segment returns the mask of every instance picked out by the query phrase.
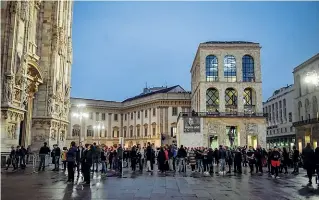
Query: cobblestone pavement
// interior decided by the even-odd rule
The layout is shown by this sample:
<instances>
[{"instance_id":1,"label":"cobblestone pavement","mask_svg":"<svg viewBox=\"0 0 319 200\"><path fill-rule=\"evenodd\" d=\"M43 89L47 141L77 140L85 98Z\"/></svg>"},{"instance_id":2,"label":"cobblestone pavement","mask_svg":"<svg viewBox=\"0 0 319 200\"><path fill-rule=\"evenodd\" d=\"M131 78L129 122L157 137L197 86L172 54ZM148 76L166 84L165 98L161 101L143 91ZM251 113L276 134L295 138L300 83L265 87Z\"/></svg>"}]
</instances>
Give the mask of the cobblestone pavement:
<instances>
[{"instance_id":1,"label":"cobblestone pavement","mask_svg":"<svg viewBox=\"0 0 319 200\"><path fill-rule=\"evenodd\" d=\"M88 200L92 199L97 200L113 200L117 199L130 200L136 199L141 200L147 199L162 200L209 200L215 199L219 200L230 199L238 200L285 199L296 200L300 199L315 200L319 200L319 189L313 182L313 187L306 186L307 182L304 172L297 176L281 174L281 179L273 179L265 173L261 176L256 174L250 175L245 168L242 175L219 176L215 174L211 177L192 178L189 173L185 178L177 172L175 175L171 173L166 176L157 173L151 174L146 172L133 174L125 170L127 178L107 177L101 177L99 173L92 175L93 179L90 186L86 186L79 183L71 184L66 184L66 175L62 172L54 172L50 171L34 173L29 169L24 172L6 172L2 171L1 183L1 195L3 200L16 200L21 199L32 200L61 199L65 200L74 199L78 200L82 199ZM82 181L80 176L78 182Z\"/></svg>"}]
</instances>

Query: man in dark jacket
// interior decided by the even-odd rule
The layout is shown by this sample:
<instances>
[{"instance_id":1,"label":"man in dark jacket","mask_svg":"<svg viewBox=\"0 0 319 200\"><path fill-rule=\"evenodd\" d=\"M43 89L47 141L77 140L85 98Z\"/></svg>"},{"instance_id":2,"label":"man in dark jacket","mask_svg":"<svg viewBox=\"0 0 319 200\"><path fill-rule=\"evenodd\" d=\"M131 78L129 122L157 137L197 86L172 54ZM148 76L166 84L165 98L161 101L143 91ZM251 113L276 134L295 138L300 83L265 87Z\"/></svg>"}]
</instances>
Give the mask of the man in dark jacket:
<instances>
[{"instance_id":1,"label":"man in dark jacket","mask_svg":"<svg viewBox=\"0 0 319 200\"><path fill-rule=\"evenodd\" d=\"M82 162L82 169L84 180L84 182L82 183L89 184L90 184L90 169L92 165L92 161L93 157L92 153L93 153L91 148L89 144L85 144L85 150L83 151Z\"/></svg>"},{"instance_id":2,"label":"man in dark jacket","mask_svg":"<svg viewBox=\"0 0 319 200\"><path fill-rule=\"evenodd\" d=\"M6 170L8 170L8 169L12 163L13 167L13 171L15 171L17 167L16 166L16 151L14 145L13 147L12 145L11 150L9 157L7 161L7 166Z\"/></svg>"},{"instance_id":3,"label":"man in dark jacket","mask_svg":"<svg viewBox=\"0 0 319 200\"><path fill-rule=\"evenodd\" d=\"M294 172L293 170L292 174L298 174L299 172L299 161L300 155L299 150L296 149L296 146L293 146L293 151L292 160L294 168Z\"/></svg>"},{"instance_id":4,"label":"man in dark jacket","mask_svg":"<svg viewBox=\"0 0 319 200\"><path fill-rule=\"evenodd\" d=\"M68 181L66 182L72 182L73 184L74 180L74 169L76 160L76 156L77 148L74 141L72 141L71 144L71 146L67 153L67 161L68 177Z\"/></svg>"},{"instance_id":5,"label":"man in dark jacket","mask_svg":"<svg viewBox=\"0 0 319 200\"><path fill-rule=\"evenodd\" d=\"M78 175L79 177L80 173L80 169L82 169L82 162L81 162L82 160L84 149L82 145L82 143L79 143L81 144L77 147L76 160L76 164Z\"/></svg>"},{"instance_id":6,"label":"man in dark jacket","mask_svg":"<svg viewBox=\"0 0 319 200\"><path fill-rule=\"evenodd\" d=\"M42 170L43 172L45 169L45 160L46 154L47 156L50 152L50 148L46 146L48 145L47 144L45 141L44 144L40 149L39 153L40 161L38 171L40 171L41 169L42 166Z\"/></svg>"},{"instance_id":7,"label":"man in dark jacket","mask_svg":"<svg viewBox=\"0 0 319 200\"><path fill-rule=\"evenodd\" d=\"M304 164L304 168L307 170L307 175L309 179L309 184L312 184L312 178L314 166L314 151L311 147L309 142L306 147L307 148L304 148L302 152Z\"/></svg>"},{"instance_id":8,"label":"man in dark jacket","mask_svg":"<svg viewBox=\"0 0 319 200\"><path fill-rule=\"evenodd\" d=\"M235 151L234 162L234 172L242 173L242 169L241 165L242 161L242 156L241 149L239 148Z\"/></svg>"},{"instance_id":9,"label":"man in dark jacket","mask_svg":"<svg viewBox=\"0 0 319 200\"><path fill-rule=\"evenodd\" d=\"M255 163L256 169L256 173L263 173L262 164L263 153L261 148L260 145L258 145L256 151L254 153L254 157L256 161L256 165Z\"/></svg>"},{"instance_id":10,"label":"man in dark jacket","mask_svg":"<svg viewBox=\"0 0 319 200\"><path fill-rule=\"evenodd\" d=\"M147 170L148 172L153 171L153 158L154 160L153 155L153 150L151 146L150 142L148 142L148 145L146 149L146 156L147 166Z\"/></svg>"},{"instance_id":11,"label":"man in dark jacket","mask_svg":"<svg viewBox=\"0 0 319 200\"><path fill-rule=\"evenodd\" d=\"M181 172L182 171L183 173L186 169L185 164L186 166L185 161L186 156L187 158L187 153L182 144L181 147L178 149L177 156L179 159L179 172Z\"/></svg>"},{"instance_id":12,"label":"man in dark jacket","mask_svg":"<svg viewBox=\"0 0 319 200\"><path fill-rule=\"evenodd\" d=\"M55 154L53 155L55 159L54 158L55 162L55 169L54 167L53 171L59 171L59 163L61 155L61 151L57 144L56 144L52 147L54 147L53 153Z\"/></svg>"}]
</instances>

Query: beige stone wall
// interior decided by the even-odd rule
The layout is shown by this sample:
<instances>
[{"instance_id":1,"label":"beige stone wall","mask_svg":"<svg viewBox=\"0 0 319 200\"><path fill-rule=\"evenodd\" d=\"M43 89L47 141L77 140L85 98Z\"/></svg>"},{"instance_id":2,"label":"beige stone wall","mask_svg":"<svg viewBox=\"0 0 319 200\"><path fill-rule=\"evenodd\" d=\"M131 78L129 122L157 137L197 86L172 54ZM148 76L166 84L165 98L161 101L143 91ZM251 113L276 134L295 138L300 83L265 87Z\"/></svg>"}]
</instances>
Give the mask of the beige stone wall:
<instances>
[{"instance_id":1,"label":"beige stone wall","mask_svg":"<svg viewBox=\"0 0 319 200\"><path fill-rule=\"evenodd\" d=\"M183 145L191 147L197 147L201 146L205 147L209 147L209 137L214 135L218 137L218 144L223 145L229 145L229 140L226 129L227 126L237 126L238 136L237 145L242 146L255 146L259 143L262 147L266 148L266 122L264 118L216 118L207 118L203 117L201 120L201 128L200 132L196 133L184 133L184 121L182 117L178 121L178 127L177 142L179 146ZM255 135L257 142L255 145L252 139Z\"/></svg>"},{"instance_id":2,"label":"beige stone wall","mask_svg":"<svg viewBox=\"0 0 319 200\"><path fill-rule=\"evenodd\" d=\"M219 92L219 96L220 102L219 109L222 113L225 109L225 90L230 87L232 87L237 90L238 96L238 112L243 112L243 95L245 88L252 88L256 93L256 112L262 113L262 87L260 57L260 46L257 44L200 44L199 48L195 57L191 72L192 78L192 108L199 112L206 112L206 92L208 88L216 88ZM227 55L231 55L235 57L236 61L236 69L237 81L233 83L226 82L224 78L224 57ZM253 56L254 61L255 82L243 82L242 67L242 58L244 55L248 55ZM210 55L215 55L218 60L218 81L206 82L206 57Z\"/></svg>"},{"instance_id":3,"label":"beige stone wall","mask_svg":"<svg viewBox=\"0 0 319 200\"><path fill-rule=\"evenodd\" d=\"M160 146L161 142L160 137L161 133L165 135L166 140L163 142L171 144L174 139L170 137L171 127L176 127L178 114L181 112L188 112L190 109L190 93L168 93L166 94L157 94L122 103L118 102L111 102L98 100L76 99L71 99L72 104L71 113L77 111L76 104L82 103L86 104L85 112L89 113L93 113L93 119L87 119L82 126L83 132L81 132L81 137L83 142L95 142L108 145L118 144L119 140L118 136L112 134L114 128L118 128L120 137L124 137L126 147L134 145L139 143L143 145L149 142L153 143L157 146ZM101 137L87 138L87 127L97 125L98 123L105 126L107 133L106 137ZM78 137L72 137L72 130L70 130L68 134L68 143L72 140L78 141ZM79 120L71 117L71 127L80 124ZM172 111L175 106L177 109L177 115L173 115ZM102 113L105 113L106 119L102 121L101 117ZM118 114L118 120L114 121L114 114ZM100 116L98 120L95 117L97 112ZM130 136L131 129L133 132L133 137ZM153 115L153 109L155 109L155 115ZM139 127L139 137L137 133ZM144 114L147 110L147 116ZM145 133L145 129L147 129L147 133ZM126 137L124 134L126 129ZM153 132L153 127L156 130ZM133 117L131 120L131 113Z\"/></svg>"}]
</instances>

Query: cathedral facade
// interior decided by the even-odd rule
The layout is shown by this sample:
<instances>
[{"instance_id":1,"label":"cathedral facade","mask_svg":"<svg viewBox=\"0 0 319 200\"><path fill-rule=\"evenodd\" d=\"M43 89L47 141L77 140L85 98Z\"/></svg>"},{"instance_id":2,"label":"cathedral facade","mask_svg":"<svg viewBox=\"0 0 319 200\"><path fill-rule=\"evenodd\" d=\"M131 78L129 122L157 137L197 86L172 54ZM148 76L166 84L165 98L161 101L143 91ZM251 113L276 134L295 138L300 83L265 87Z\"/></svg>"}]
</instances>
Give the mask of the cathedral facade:
<instances>
[{"instance_id":1,"label":"cathedral facade","mask_svg":"<svg viewBox=\"0 0 319 200\"><path fill-rule=\"evenodd\" d=\"M70 106L70 92L72 56L72 25L73 1L37 1L1 1L1 8L1 106L1 151L4 152L8 151L12 145L15 146L20 145L27 146L31 145L31 149L37 149L46 141L51 146L56 143L60 146L64 146L69 123L68 118Z\"/></svg>"}]
</instances>

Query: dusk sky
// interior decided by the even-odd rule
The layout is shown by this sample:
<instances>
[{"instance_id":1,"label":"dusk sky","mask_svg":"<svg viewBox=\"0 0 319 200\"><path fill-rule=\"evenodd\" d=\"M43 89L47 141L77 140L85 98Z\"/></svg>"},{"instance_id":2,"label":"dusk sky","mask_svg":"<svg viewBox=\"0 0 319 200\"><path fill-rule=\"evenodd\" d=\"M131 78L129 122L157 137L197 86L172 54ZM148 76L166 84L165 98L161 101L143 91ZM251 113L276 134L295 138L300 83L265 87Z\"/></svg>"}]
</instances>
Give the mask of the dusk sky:
<instances>
[{"instance_id":1,"label":"dusk sky","mask_svg":"<svg viewBox=\"0 0 319 200\"><path fill-rule=\"evenodd\" d=\"M73 32L72 97L76 97L114 101L122 101L127 98L140 94L147 83L148 86L166 86L180 85L185 89L190 91L191 85L190 69L199 43L209 41L229 41L236 40L258 42L262 46L261 53L263 88L263 101L271 96L274 90L293 82L292 69L319 52L319 2L88 2L74 1Z\"/></svg>"}]
</instances>

